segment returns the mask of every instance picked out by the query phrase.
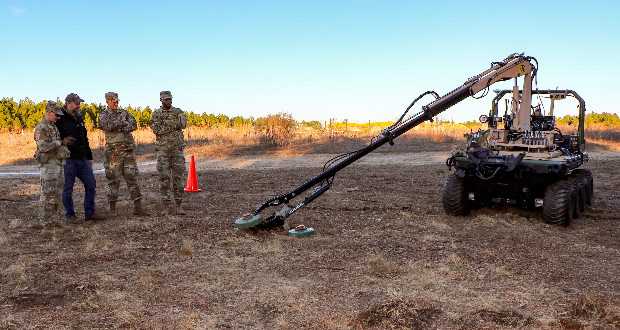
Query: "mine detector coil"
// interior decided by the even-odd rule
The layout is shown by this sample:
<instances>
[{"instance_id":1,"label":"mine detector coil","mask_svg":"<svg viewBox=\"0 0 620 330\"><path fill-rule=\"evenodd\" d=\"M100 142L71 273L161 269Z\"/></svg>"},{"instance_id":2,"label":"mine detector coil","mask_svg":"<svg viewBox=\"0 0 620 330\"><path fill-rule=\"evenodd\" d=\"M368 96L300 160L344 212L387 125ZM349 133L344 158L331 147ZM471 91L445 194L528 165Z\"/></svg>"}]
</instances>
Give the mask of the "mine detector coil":
<instances>
[{"instance_id":1,"label":"mine detector coil","mask_svg":"<svg viewBox=\"0 0 620 330\"><path fill-rule=\"evenodd\" d=\"M382 131L378 136L374 137L369 145L359 150L343 154L332 159L325 164L323 172L289 192L272 198L266 201L251 213L246 214L235 221L236 226L241 229L253 228L260 229L276 228L284 225L285 219L327 191L331 187L336 173L383 145L387 143L394 145L393 140L413 128L428 120L432 121L434 117L461 101L482 91L486 95L491 85L497 82L515 78L525 75L524 90L531 90L531 82L536 73L537 69L532 62L537 62L534 58L515 53L500 62L493 62L490 68L483 72L470 78L459 87L441 97L434 91L427 91L414 99L396 123ZM406 114L418 101L426 95L433 95L436 99L428 104L423 106L421 111L405 119ZM270 207L274 207L283 205L281 210L263 220L259 213ZM292 199L312 189L314 189L302 202L295 206L289 205ZM527 101L529 95L524 95L521 106L529 108L531 100Z\"/></svg>"}]
</instances>

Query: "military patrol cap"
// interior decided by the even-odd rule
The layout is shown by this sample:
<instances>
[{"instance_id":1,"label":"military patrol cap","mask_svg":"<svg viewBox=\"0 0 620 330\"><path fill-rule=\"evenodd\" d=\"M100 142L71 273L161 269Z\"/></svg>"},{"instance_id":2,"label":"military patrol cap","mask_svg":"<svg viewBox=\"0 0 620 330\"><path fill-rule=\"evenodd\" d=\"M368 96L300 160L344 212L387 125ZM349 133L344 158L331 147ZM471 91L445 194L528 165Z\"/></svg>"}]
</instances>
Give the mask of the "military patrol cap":
<instances>
[{"instance_id":1,"label":"military patrol cap","mask_svg":"<svg viewBox=\"0 0 620 330\"><path fill-rule=\"evenodd\" d=\"M55 113L59 115L63 115L61 108L55 101L48 100L46 104L46 112L50 111Z\"/></svg>"},{"instance_id":2,"label":"military patrol cap","mask_svg":"<svg viewBox=\"0 0 620 330\"><path fill-rule=\"evenodd\" d=\"M71 93L67 95L65 99L65 102L72 102L77 103L84 102L84 100L79 97L76 93Z\"/></svg>"},{"instance_id":3,"label":"military patrol cap","mask_svg":"<svg viewBox=\"0 0 620 330\"><path fill-rule=\"evenodd\" d=\"M105 95L105 97L106 101L117 102L119 101L118 96L118 94L114 92L107 92Z\"/></svg>"},{"instance_id":4,"label":"military patrol cap","mask_svg":"<svg viewBox=\"0 0 620 330\"><path fill-rule=\"evenodd\" d=\"M172 97L171 92L169 91L161 91L160 94L160 99L171 99Z\"/></svg>"}]
</instances>

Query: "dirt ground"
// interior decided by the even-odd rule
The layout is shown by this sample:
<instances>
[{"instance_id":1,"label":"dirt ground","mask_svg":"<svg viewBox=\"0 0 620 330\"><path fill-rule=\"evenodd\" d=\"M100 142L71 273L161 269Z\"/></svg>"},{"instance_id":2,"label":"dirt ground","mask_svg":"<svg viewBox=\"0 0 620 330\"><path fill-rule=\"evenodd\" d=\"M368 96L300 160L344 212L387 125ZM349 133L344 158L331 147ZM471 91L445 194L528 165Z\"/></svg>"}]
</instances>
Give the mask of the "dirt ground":
<instances>
[{"instance_id":1,"label":"dirt ground","mask_svg":"<svg viewBox=\"0 0 620 330\"><path fill-rule=\"evenodd\" d=\"M441 205L442 186L449 172L443 163L449 152L407 152L399 150L374 154L338 173L331 190L289 218L288 226L304 224L315 229L317 234L308 238L289 237L285 228L264 232L236 230L234 220L269 198L286 192L318 174L324 162L335 155L326 153L281 156L271 155L213 157L197 159L199 193L185 193L187 216L157 216L157 177L152 164L141 167L141 187L152 216L133 217L127 192L123 192L119 214L110 220L72 225L53 231L33 230L40 188L37 176L0 176L0 328L284 328L288 329L387 328L570 328L620 328L620 215L620 152L595 152L586 166L594 172L595 195L592 207L568 227L548 226L541 221L539 212L497 206L476 211L464 218L446 216ZM105 211L106 177L98 171L97 204ZM76 210L82 213L83 190L78 183L75 190ZM26 172L36 168L23 165L0 168L0 172L16 170Z\"/></svg>"}]
</instances>

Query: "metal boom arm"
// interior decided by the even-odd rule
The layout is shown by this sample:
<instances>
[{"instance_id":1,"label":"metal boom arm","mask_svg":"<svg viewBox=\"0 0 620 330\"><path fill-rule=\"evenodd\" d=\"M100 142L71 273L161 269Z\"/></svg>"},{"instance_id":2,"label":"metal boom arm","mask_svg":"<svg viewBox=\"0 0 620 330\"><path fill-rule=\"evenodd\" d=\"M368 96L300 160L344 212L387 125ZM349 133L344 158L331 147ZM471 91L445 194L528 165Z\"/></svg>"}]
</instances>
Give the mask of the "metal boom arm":
<instances>
[{"instance_id":1,"label":"metal boom arm","mask_svg":"<svg viewBox=\"0 0 620 330\"><path fill-rule=\"evenodd\" d=\"M330 188L332 179L336 173L378 148L387 143L393 144L393 140L413 128L428 120L432 121L434 117L454 105L484 89L488 89L491 84L525 75L524 92L521 98L521 107L530 107L531 101L531 81L536 69L530 61L534 58L524 56L520 54L513 54L501 62L493 62L491 68L478 75L467 80L463 85L430 103L422 107L421 111L405 120L398 122L386 129L367 146L355 152L318 175L289 192L270 199L258 207L252 214L255 215L269 207L288 203L297 196L320 184L312 194L305 198L303 202L293 208L286 206L279 212L275 213L264 221L260 226L267 228L280 226L284 223L284 219L302 207L311 202ZM426 92L416 99L407 110L418 100L423 96L430 93L436 96L435 92Z\"/></svg>"}]
</instances>

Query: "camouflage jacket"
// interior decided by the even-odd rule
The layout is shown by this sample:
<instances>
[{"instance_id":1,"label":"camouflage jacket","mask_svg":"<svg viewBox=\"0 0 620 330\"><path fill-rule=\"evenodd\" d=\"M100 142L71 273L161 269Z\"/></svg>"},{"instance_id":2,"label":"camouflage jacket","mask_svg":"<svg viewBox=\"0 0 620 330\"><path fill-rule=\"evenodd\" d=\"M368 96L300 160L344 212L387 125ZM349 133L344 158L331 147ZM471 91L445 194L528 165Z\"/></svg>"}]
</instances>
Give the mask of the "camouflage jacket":
<instances>
[{"instance_id":1,"label":"camouflage jacket","mask_svg":"<svg viewBox=\"0 0 620 330\"><path fill-rule=\"evenodd\" d=\"M156 149L164 151L179 149L183 149L185 145L184 141L183 130L187 125L187 117L181 109L172 107L168 110L165 110L161 107L153 112L151 122L151 127L156 136Z\"/></svg>"},{"instance_id":2,"label":"camouflage jacket","mask_svg":"<svg viewBox=\"0 0 620 330\"><path fill-rule=\"evenodd\" d=\"M490 148L489 139L490 130L485 130L479 129L478 132L466 133L464 135L466 142L460 146L456 146L452 151L452 156L466 156L472 145L472 142L475 142L475 147L479 147Z\"/></svg>"},{"instance_id":3,"label":"camouflage jacket","mask_svg":"<svg viewBox=\"0 0 620 330\"><path fill-rule=\"evenodd\" d=\"M64 164L65 159L69 158L70 154L69 150L66 146L62 146L61 143L60 134L56 126L52 123L43 118L39 124L35 127L34 134L34 139L36 142L37 148L34 157L40 164L44 164L54 160L58 161L60 164Z\"/></svg>"},{"instance_id":4,"label":"camouflage jacket","mask_svg":"<svg viewBox=\"0 0 620 330\"><path fill-rule=\"evenodd\" d=\"M99 128L103 130L105 134L106 146L117 148L122 147L127 150L132 150L135 148L136 144L131 132L137 129L137 121L127 110L123 109L112 110L107 107L99 114L98 123Z\"/></svg>"}]
</instances>

